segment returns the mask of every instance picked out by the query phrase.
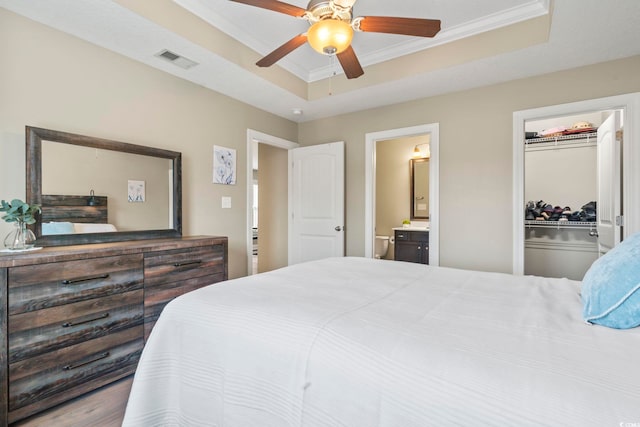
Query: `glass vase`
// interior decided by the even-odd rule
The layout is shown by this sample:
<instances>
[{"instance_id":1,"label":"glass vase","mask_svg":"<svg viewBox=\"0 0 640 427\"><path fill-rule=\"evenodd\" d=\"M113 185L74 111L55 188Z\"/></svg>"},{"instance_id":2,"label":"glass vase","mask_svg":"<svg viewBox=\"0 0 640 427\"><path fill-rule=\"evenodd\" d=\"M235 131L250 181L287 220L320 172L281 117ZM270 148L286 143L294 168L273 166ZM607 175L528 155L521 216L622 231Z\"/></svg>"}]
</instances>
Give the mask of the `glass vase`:
<instances>
[{"instance_id":1,"label":"glass vase","mask_svg":"<svg viewBox=\"0 0 640 427\"><path fill-rule=\"evenodd\" d=\"M4 244L7 249L12 250L25 250L33 248L35 246L36 238L34 234L31 230L26 227L26 223L22 222L16 222L15 225L14 230L9 233L4 240Z\"/></svg>"}]
</instances>

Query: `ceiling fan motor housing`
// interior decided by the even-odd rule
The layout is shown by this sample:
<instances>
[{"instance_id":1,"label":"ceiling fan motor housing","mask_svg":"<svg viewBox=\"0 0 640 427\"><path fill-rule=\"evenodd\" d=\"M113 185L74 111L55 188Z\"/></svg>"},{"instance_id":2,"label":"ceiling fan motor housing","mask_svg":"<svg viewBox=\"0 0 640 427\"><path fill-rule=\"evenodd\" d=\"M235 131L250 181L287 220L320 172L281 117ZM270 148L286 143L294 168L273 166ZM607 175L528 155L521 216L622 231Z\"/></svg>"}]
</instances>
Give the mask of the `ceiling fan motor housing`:
<instances>
[{"instance_id":1,"label":"ceiling fan motor housing","mask_svg":"<svg viewBox=\"0 0 640 427\"><path fill-rule=\"evenodd\" d=\"M311 0L308 4L306 17L311 24L326 19L334 19L350 23L352 16L351 7L344 7L330 0Z\"/></svg>"}]
</instances>

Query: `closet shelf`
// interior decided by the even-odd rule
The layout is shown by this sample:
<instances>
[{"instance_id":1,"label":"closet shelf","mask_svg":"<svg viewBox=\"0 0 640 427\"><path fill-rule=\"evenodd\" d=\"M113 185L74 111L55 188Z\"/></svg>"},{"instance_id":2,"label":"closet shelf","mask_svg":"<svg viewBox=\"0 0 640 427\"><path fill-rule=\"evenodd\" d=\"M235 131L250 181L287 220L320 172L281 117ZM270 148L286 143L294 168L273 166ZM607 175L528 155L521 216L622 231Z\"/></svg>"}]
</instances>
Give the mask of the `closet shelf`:
<instances>
[{"instance_id":1,"label":"closet shelf","mask_svg":"<svg viewBox=\"0 0 640 427\"><path fill-rule=\"evenodd\" d=\"M580 143L587 143L591 142L595 144L597 141L597 132L591 132L587 133L581 133L557 136L549 137L545 137L526 139L525 142L525 146L535 146L536 144L555 145L566 145Z\"/></svg>"},{"instance_id":2,"label":"closet shelf","mask_svg":"<svg viewBox=\"0 0 640 427\"><path fill-rule=\"evenodd\" d=\"M598 226L596 222L569 221L558 221L536 220L524 220L525 227L529 228L533 227L538 228L545 228L568 229L572 228L575 229L594 229Z\"/></svg>"}]
</instances>

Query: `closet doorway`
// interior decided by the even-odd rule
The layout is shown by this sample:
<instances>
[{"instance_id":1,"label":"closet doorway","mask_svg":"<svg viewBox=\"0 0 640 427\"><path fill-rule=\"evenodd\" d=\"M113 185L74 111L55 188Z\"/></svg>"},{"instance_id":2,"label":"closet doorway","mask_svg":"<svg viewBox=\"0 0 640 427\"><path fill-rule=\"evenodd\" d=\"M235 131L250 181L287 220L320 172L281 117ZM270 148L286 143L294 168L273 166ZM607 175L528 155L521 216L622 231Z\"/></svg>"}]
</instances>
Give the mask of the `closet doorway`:
<instances>
[{"instance_id":1,"label":"closet doorway","mask_svg":"<svg viewBox=\"0 0 640 427\"><path fill-rule=\"evenodd\" d=\"M628 95L530 110L514 113L514 273L567 278L581 280L589 267L596 259L628 235L637 230L640 223L637 210L633 209L639 202L637 178L639 174L630 165L638 161L638 155L631 148L638 145L637 132L640 128L640 104L638 94Z\"/></svg>"}]
</instances>

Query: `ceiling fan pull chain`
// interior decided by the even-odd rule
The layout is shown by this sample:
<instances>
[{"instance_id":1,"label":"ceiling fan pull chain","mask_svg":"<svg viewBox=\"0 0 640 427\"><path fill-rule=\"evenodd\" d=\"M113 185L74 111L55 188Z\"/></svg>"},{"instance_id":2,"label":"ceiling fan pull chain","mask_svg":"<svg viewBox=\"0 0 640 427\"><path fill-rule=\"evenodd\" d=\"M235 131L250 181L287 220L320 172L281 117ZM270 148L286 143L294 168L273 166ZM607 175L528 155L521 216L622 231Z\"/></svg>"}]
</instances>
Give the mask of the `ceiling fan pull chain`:
<instances>
[{"instance_id":1,"label":"ceiling fan pull chain","mask_svg":"<svg viewBox=\"0 0 640 427\"><path fill-rule=\"evenodd\" d=\"M331 96L332 94L332 87L333 79L336 74L336 55L332 55L330 56L331 60L331 66L332 72L329 79L329 91L328 95Z\"/></svg>"}]
</instances>

